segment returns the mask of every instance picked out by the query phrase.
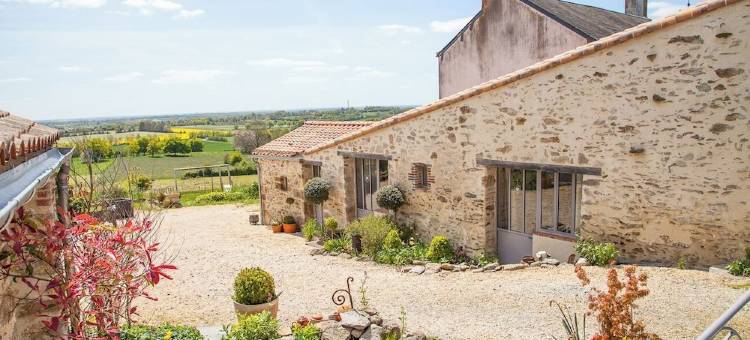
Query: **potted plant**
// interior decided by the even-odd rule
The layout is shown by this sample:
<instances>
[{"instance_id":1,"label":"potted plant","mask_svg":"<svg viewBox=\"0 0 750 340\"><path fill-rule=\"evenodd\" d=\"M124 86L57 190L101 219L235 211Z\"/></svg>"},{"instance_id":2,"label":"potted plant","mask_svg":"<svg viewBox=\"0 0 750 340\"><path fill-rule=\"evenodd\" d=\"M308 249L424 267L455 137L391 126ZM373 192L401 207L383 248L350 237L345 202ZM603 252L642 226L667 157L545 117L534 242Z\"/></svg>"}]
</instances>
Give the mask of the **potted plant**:
<instances>
[{"instance_id":1,"label":"potted plant","mask_svg":"<svg viewBox=\"0 0 750 340\"><path fill-rule=\"evenodd\" d=\"M362 252L362 232L360 224L355 222L355 223L350 224L348 232L351 238L352 250L358 254Z\"/></svg>"},{"instance_id":2,"label":"potted plant","mask_svg":"<svg viewBox=\"0 0 750 340\"><path fill-rule=\"evenodd\" d=\"M235 312L239 320L246 316L260 313L267 310L275 319L278 309L278 298L280 294L275 294L275 285L273 277L266 271L258 267L243 268L234 279L234 293L233 297Z\"/></svg>"},{"instance_id":3,"label":"potted plant","mask_svg":"<svg viewBox=\"0 0 750 340\"><path fill-rule=\"evenodd\" d=\"M323 211L323 204L329 197L329 192L331 186L329 182L319 177L314 177L307 182L304 187L304 196L306 201L313 204L320 205L320 210ZM322 220L317 222L322 223Z\"/></svg>"},{"instance_id":4,"label":"potted plant","mask_svg":"<svg viewBox=\"0 0 750 340\"><path fill-rule=\"evenodd\" d=\"M272 219L271 222L271 226L273 234L274 233L281 233L282 231L282 225L276 219Z\"/></svg>"},{"instance_id":5,"label":"potted plant","mask_svg":"<svg viewBox=\"0 0 750 340\"><path fill-rule=\"evenodd\" d=\"M295 221L294 217L290 215L285 215L287 216L284 216L282 221L283 227L283 231L286 233L295 233L297 229L296 221Z\"/></svg>"}]
</instances>

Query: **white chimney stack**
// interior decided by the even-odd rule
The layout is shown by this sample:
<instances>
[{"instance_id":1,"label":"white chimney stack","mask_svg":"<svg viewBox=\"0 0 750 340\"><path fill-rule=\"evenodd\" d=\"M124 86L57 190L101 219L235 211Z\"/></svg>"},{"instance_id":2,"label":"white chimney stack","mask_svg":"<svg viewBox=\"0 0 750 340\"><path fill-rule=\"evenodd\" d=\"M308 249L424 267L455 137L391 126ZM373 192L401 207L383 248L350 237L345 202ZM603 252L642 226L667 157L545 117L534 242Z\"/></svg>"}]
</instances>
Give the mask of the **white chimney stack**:
<instances>
[{"instance_id":1,"label":"white chimney stack","mask_svg":"<svg viewBox=\"0 0 750 340\"><path fill-rule=\"evenodd\" d=\"M625 0L625 13L631 15L639 16L643 17L647 17L647 0Z\"/></svg>"}]
</instances>

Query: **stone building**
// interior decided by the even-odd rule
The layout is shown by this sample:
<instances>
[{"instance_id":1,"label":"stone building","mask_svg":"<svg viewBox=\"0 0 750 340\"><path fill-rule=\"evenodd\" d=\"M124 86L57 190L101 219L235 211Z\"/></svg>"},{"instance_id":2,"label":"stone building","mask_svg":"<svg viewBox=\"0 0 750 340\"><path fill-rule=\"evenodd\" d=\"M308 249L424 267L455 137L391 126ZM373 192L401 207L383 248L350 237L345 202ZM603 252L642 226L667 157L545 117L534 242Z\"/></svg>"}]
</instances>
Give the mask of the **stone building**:
<instances>
[{"instance_id":1,"label":"stone building","mask_svg":"<svg viewBox=\"0 0 750 340\"><path fill-rule=\"evenodd\" d=\"M591 6L556 0L483 0L481 9L463 29L441 50L437 53L439 69L439 94L441 98L490 80L583 45L648 21L646 17L646 0L625 0L626 14L607 10Z\"/></svg>"},{"instance_id":2,"label":"stone building","mask_svg":"<svg viewBox=\"0 0 750 340\"><path fill-rule=\"evenodd\" d=\"M692 267L721 264L738 257L750 241L750 124L748 118L750 103L750 0L710 0L666 18L638 25L453 95L328 140L321 139L288 156L260 157L263 196L266 214L292 213L299 220L314 217L299 204L306 167L333 184L323 212L345 224L364 214L380 211L371 195L383 184L396 184L406 192L407 203L398 213L400 223L414 224L425 240L440 233L469 252L499 253L502 262L513 262L538 250L546 250L559 259L567 259L577 237L613 242L620 248L622 261L673 264L683 257ZM285 192L269 181L285 175Z\"/></svg>"},{"instance_id":3,"label":"stone building","mask_svg":"<svg viewBox=\"0 0 750 340\"><path fill-rule=\"evenodd\" d=\"M60 135L58 131L0 110L0 230L7 228L11 223L14 215L20 207L33 216L45 219L57 219L57 206L67 209L67 180L71 150L53 147ZM9 280L0 283L0 294L4 295L0 302L0 339L40 339L44 333L39 317L39 306L20 304L9 296L19 296L18 291L26 291L26 286L20 282L13 283ZM0 250L9 245L0 243Z\"/></svg>"}]
</instances>

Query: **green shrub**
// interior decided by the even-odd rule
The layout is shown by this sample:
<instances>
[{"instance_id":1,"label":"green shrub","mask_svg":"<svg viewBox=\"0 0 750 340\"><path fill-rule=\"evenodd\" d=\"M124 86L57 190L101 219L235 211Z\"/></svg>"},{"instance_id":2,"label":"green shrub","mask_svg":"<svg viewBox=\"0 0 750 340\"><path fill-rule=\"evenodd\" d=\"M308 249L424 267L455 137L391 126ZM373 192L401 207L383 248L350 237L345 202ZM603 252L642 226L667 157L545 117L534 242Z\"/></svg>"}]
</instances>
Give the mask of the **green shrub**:
<instances>
[{"instance_id":1,"label":"green shrub","mask_svg":"<svg viewBox=\"0 0 750 340\"><path fill-rule=\"evenodd\" d=\"M195 327L169 324L164 324L160 326L137 325L125 326L121 327L120 332L120 340L150 340L154 339L189 340L200 340L205 339Z\"/></svg>"},{"instance_id":2,"label":"green shrub","mask_svg":"<svg viewBox=\"0 0 750 340\"><path fill-rule=\"evenodd\" d=\"M375 261L379 263L397 265L403 265L410 264L415 260L427 260L427 247L420 243L405 246L398 249L383 249L379 251L375 257Z\"/></svg>"},{"instance_id":3,"label":"green shrub","mask_svg":"<svg viewBox=\"0 0 750 340\"><path fill-rule=\"evenodd\" d=\"M380 188L376 193L376 200L378 205L383 208L395 211L402 206L405 202L405 198L403 192L399 188L394 185L387 185Z\"/></svg>"},{"instance_id":4,"label":"green shrub","mask_svg":"<svg viewBox=\"0 0 750 340\"><path fill-rule=\"evenodd\" d=\"M316 340L320 339L321 335L321 330L313 324L309 324L305 326L294 325L292 328L292 333L294 336L295 340Z\"/></svg>"},{"instance_id":5,"label":"green shrub","mask_svg":"<svg viewBox=\"0 0 750 340\"><path fill-rule=\"evenodd\" d=\"M325 241L323 249L328 252L351 252L351 242L349 238L338 238L336 239L332 239Z\"/></svg>"},{"instance_id":6,"label":"green shrub","mask_svg":"<svg viewBox=\"0 0 750 340\"><path fill-rule=\"evenodd\" d=\"M241 319L238 323L229 327L225 330L226 335L221 338L224 340L270 340L279 338L279 322L268 311L264 311L258 314L250 315Z\"/></svg>"},{"instance_id":7,"label":"green shrub","mask_svg":"<svg viewBox=\"0 0 750 340\"><path fill-rule=\"evenodd\" d=\"M315 219L311 218L307 220L302 228L302 233L306 241L310 241L316 236L320 236L322 228Z\"/></svg>"},{"instance_id":8,"label":"green shrub","mask_svg":"<svg viewBox=\"0 0 750 340\"><path fill-rule=\"evenodd\" d=\"M373 257L382 249L384 240L390 231L395 229L395 225L387 218L370 214L350 224L350 233L356 233L361 235L362 245L362 251L367 255Z\"/></svg>"},{"instance_id":9,"label":"green shrub","mask_svg":"<svg viewBox=\"0 0 750 340\"><path fill-rule=\"evenodd\" d=\"M726 268L730 274L737 276L745 276L750 277L750 247L745 248L745 258L743 259L736 260L730 263Z\"/></svg>"},{"instance_id":10,"label":"green shrub","mask_svg":"<svg viewBox=\"0 0 750 340\"><path fill-rule=\"evenodd\" d=\"M338 232L338 224L337 220L333 217L326 217L323 224L324 230L324 234L323 236L327 239L333 238Z\"/></svg>"},{"instance_id":11,"label":"green shrub","mask_svg":"<svg viewBox=\"0 0 750 340\"><path fill-rule=\"evenodd\" d=\"M434 262L448 262L452 260L455 254L453 249L449 241L446 237L437 235L431 241L426 255L428 259Z\"/></svg>"},{"instance_id":12,"label":"green shrub","mask_svg":"<svg viewBox=\"0 0 750 340\"><path fill-rule=\"evenodd\" d=\"M139 175L132 178L132 183L137 189L141 191L145 191L151 188L152 184L152 179L144 175Z\"/></svg>"},{"instance_id":13,"label":"green shrub","mask_svg":"<svg viewBox=\"0 0 750 340\"><path fill-rule=\"evenodd\" d=\"M491 263L497 263L499 262L499 258L495 256L489 255L483 254L485 253L481 253L471 259L471 262L474 264L482 267Z\"/></svg>"},{"instance_id":14,"label":"green shrub","mask_svg":"<svg viewBox=\"0 0 750 340\"><path fill-rule=\"evenodd\" d=\"M200 195L195 197L194 202L197 204L205 204L207 203L218 202L235 201L245 199L246 195L242 192L212 192Z\"/></svg>"},{"instance_id":15,"label":"green shrub","mask_svg":"<svg viewBox=\"0 0 750 340\"><path fill-rule=\"evenodd\" d=\"M234 283L234 301L247 305L263 304L272 301L275 297L275 286L273 277L263 269L256 267L251 268L245 268L240 271L235 278Z\"/></svg>"},{"instance_id":16,"label":"green shrub","mask_svg":"<svg viewBox=\"0 0 750 340\"><path fill-rule=\"evenodd\" d=\"M253 182L248 186L241 189L241 191L245 194L247 198L252 199L258 199L260 195L258 182Z\"/></svg>"},{"instance_id":17,"label":"green shrub","mask_svg":"<svg viewBox=\"0 0 750 340\"><path fill-rule=\"evenodd\" d=\"M395 249L399 249L403 246L403 242L402 242L398 232L398 231L394 229L389 231L384 240L383 245L383 249L388 250Z\"/></svg>"},{"instance_id":18,"label":"green shrub","mask_svg":"<svg viewBox=\"0 0 750 340\"><path fill-rule=\"evenodd\" d=\"M613 262L619 254L619 252L613 243L600 243L589 240L579 240L576 244L575 249L576 253L587 260L590 264L600 266L606 266Z\"/></svg>"},{"instance_id":19,"label":"green shrub","mask_svg":"<svg viewBox=\"0 0 750 340\"><path fill-rule=\"evenodd\" d=\"M307 201L314 204L320 204L328 199L331 185L325 180L319 177L316 177L311 179L305 184L304 189L304 196Z\"/></svg>"},{"instance_id":20,"label":"green shrub","mask_svg":"<svg viewBox=\"0 0 750 340\"><path fill-rule=\"evenodd\" d=\"M289 215L285 215L282 219L282 223L287 224L296 224L296 221L293 216Z\"/></svg>"},{"instance_id":21,"label":"green shrub","mask_svg":"<svg viewBox=\"0 0 750 340\"><path fill-rule=\"evenodd\" d=\"M192 139L189 143L191 151L192 152L202 152L204 148L204 143L200 140L196 139Z\"/></svg>"}]
</instances>

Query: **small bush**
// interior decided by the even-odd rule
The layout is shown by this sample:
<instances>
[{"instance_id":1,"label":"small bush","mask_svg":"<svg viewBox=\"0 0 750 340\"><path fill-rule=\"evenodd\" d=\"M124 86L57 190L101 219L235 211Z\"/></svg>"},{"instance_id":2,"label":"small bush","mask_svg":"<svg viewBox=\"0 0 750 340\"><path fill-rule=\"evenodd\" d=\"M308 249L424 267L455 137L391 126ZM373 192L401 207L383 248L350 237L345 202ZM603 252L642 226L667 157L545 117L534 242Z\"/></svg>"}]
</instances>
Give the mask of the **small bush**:
<instances>
[{"instance_id":1,"label":"small bush","mask_svg":"<svg viewBox=\"0 0 750 340\"><path fill-rule=\"evenodd\" d=\"M336 239L332 239L325 241L324 246L324 250L328 252L351 252L351 244L350 239L346 238L340 238Z\"/></svg>"},{"instance_id":2,"label":"small bush","mask_svg":"<svg viewBox=\"0 0 750 340\"><path fill-rule=\"evenodd\" d=\"M242 192L250 199L258 199L260 195L258 182L253 182L248 186L242 189Z\"/></svg>"},{"instance_id":3,"label":"small bush","mask_svg":"<svg viewBox=\"0 0 750 340\"><path fill-rule=\"evenodd\" d=\"M489 264L493 263L497 263L499 262L499 258L495 256L489 255L483 254L485 253L480 253L480 254L472 258L471 261L474 264L482 267Z\"/></svg>"},{"instance_id":4,"label":"small bush","mask_svg":"<svg viewBox=\"0 0 750 340\"><path fill-rule=\"evenodd\" d=\"M285 224L296 224L296 221L293 216L289 215L285 215L282 219L282 223Z\"/></svg>"},{"instance_id":5,"label":"small bush","mask_svg":"<svg viewBox=\"0 0 750 340\"><path fill-rule=\"evenodd\" d=\"M588 240L580 240L576 243L575 250L580 256L585 258L590 263L597 266L605 266L610 264L616 259L619 254L619 252L613 243L599 243Z\"/></svg>"},{"instance_id":6,"label":"small bush","mask_svg":"<svg viewBox=\"0 0 750 340\"><path fill-rule=\"evenodd\" d=\"M429 247L427 251L427 258L434 262L448 262L452 260L455 254L453 249L449 241L446 237L442 236L435 236L431 241Z\"/></svg>"},{"instance_id":7,"label":"small bush","mask_svg":"<svg viewBox=\"0 0 750 340\"><path fill-rule=\"evenodd\" d=\"M324 237L328 239L333 238L338 232L338 223L336 219L332 217L326 217L323 224L324 230Z\"/></svg>"},{"instance_id":8,"label":"small bush","mask_svg":"<svg viewBox=\"0 0 750 340\"><path fill-rule=\"evenodd\" d=\"M144 175L139 175L132 179L132 182L138 190L143 191L145 191L151 188L152 184L152 179Z\"/></svg>"},{"instance_id":9,"label":"small bush","mask_svg":"<svg viewBox=\"0 0 750 340\"><path fill-rule=\"evenodd\" d=\"M402 242L400 237L398 231L394 229L395 230L390 230L386 236L383 243L383 249L387 250L398 249L399 249L403 246L403 242Z\"/></svg>"},{"instance_id":10,"label":"small bush","mask_svg":"<svg viewBox=\"0 0 750 340\"><path fill-rule=\"evenodd\" d=\"M121 327L120 332L120 340L141 340L160 339L183 340L200 340L204 339L196 327L168 324L164 324L160 326L137 325L125 326Z\"/></svg>"},{"instance_id":11,"label":"small bush","mask_svg":"<svg viewBox=\"0 0 750 340\"><path fill-rule=\"evenodd\" d=\"M295 340L316 340L320 339L321 334L321 330L313 324L309 324L305 326L294 325L292 328L292 333L294 336Z\"/></svg>"},{"instance_id":12,"label":"small bush","mask_svg":"<svg viewBox=\"0 0 750 340\"><path fill-rule=\"evenodd\" d=\"M225 329L226 335L221 338L224 340L270 340L279 338L279 322L268 311L264 311L258 314L250 315L241 319L238 323Z\"/></svg>"},{"instance_id":13,"label":"small bush","mask_svg":"<svg viewBox=\"0 0 750 340\"><path fill-rule=\"evenodd\" d=\"M750 277L750 247L745 248L745 258L743 259L736 260L732 262L726 267L730 274L737 276L745 276Z\"/></svg>"},{"instance_id":14,"label":"small bush","mask_svg":"<svg viewBox=\"0 0 750 340\"><path fill-rule=\"evenodd\" d=\"M327 200L329 196L330 184L325 180L319 177L316 177L311 179L305 184L304 189L304 196L307 201L314 204L320 204Z\"/></svg>"},{"instance_id":15,"label":"small bush","mask_svg":"<svg viewBox=\"0 0 750 340\"><path fill-rule=\"evenodd\" d=\"M311 218L307 220L302 228L302 233L306 241L310 241L316 236L320 236L322 228L315 219Z\"/></svg>"},{"instance_id":16,"label":"small bush","mask_svg":"<svg viewBox=\"0 0 750 340\"><path fill-rule=\"evenodd\" d=\"M349 225L350 232L361 234L362 244L362 251L367 255L373 257L382 249L384 240L391 230L395 229L395 225L388 218L377 216L373 214L363 217Z\"/></svg>"},{"instance_id":17,"label":"small bush","mask_svg":"<svg viewBox=\"0 0 750 340\"><path fill-rule=\"evenodd\" d=\"M272 301L275 297L275 286L273 277L263 269L256 267L251 268L245 268L240 271L235 278L234 283L234 301L247 305L263 304Z\"/></svg>"},{"instance_id":18,"label":"small bush","mask_svg":"<svg viewBox=\"0 0 750 340\"><path fill-rule=\"evenodd\" d=\"M399 188L394 185L387 185L380 188L376 193L376 200L378 205L383 208L395 211L402 206L405 202L405 198L403 192Z\"/></svg>"},{"instance_id":19,"label":"small bush","mask_svg":"<svg viewBox=\"0 0 750 340\"><path fill-rule=\"evenodd\" d=\"M419 242L417 244L404 246L398 249L383 249L376 254L375 261L379 263L397 265L403 265L410 264L415 260L427 260L427 247Z\"/></svg>"}]
</instances>

